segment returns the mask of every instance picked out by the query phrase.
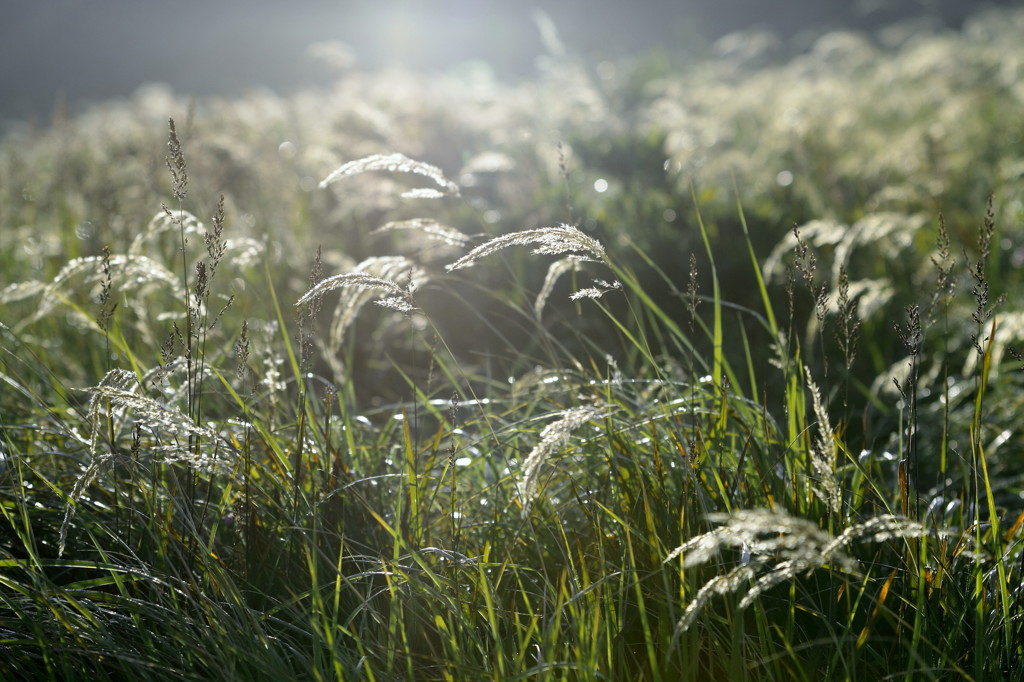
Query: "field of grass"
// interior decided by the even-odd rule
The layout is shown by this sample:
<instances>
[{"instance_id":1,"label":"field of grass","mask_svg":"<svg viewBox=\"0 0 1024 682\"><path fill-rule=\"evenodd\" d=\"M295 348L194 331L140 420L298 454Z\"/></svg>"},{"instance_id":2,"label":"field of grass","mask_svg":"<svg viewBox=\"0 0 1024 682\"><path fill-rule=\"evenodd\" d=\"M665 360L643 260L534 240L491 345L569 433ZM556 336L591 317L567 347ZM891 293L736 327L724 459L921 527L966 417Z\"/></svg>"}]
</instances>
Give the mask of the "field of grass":
<instances>
[{"instance_id":1,"label":"field of grass","mask_svg":"<svg viewBox=\"0 0 1024 682\"><path fill-rule=\"evenodd\" d=\"M188 100L154 86L74 116L56 110L50 123L12 125L0 142L0 670L3 680L1006 680L1024 680L1024 392L1024 277L1024 12L979 14L959 33L826 34L800 55L787 55L763 35L723 44L706 61L678 65L665 55L597 65L547 56L530 83L500 84L482 68L434 76L340 68L333 87L296 95Z\"/></svg>"}]
</instances>

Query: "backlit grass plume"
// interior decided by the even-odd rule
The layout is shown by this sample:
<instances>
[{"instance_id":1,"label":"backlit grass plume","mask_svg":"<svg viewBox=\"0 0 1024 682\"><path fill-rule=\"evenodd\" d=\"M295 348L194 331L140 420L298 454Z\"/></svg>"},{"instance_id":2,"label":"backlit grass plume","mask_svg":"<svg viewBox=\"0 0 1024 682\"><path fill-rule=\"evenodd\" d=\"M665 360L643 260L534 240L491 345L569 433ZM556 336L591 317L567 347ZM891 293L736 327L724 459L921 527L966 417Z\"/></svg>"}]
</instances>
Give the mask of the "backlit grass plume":
<instances>
[{"instance_id":1,"label":"backlit grass plume","mask_svg":"<svg viewBox=\"0 0 1024 682\"><path fill-rule=\"evenodd\" d=\"M312 287L298 299L295 305L299 307L310 304L326 294L338 290L342 292L332 316L325 356L335 372L340 375L343 370L340 359L343 342L347 331L365 304L373 300L377 305L407 314L415 310L413 297L415 290L426 281L426 272L412 260L399 256L370 257L358 264L352 272L327 277ZM407 282L404 287L399 280Z\"/></svg>"},{"instance_id":2,"label":"backlit grass plume","mask_svg":"<svg viewBox=\"0 0 1024 682\"><path fill-rule=\"evenodd\" d=\"M449 246L463 246L469 241L469 237L460 231L442 224L435 220L417 218L413 219L389 222L374 231L373 234L402 230L414 230L420 232L429 238L440 241Z\"/></svg>"},{"instance_id":3,"label":"backlit grass plume","mask_svg":"<svg viewBox=\"0 0 1024 682\"><path fill-rule=\"evenodd\" d=\"M534 312L538 319L541 317L542 313L558 279L564 274L575 269L579 263L577 259L567 257L555 261L550 265L540 292L537 296L534 305Z\"/></svg>"},{"instance_id":4,"label":"backlit grass plume","mask_svg":"<svg viewBox=\"0 0 1024 682\"><path fill-rule=\"evenodd\" d=\"M18 328L46 317L61 303L67 301L67 294L73 289L72 282L80 280L82 287L98 290L106 277L121 289L138 292L151 285L170 289L177 285L176 277L157 262L147 257L133 254L118 254L107 257L93 256L75 258L65 264L50 283L25 282L9 286L0 292L0 303L12 302L33 295L41 296L38 305L33 313L19 323Z\"/></svg>"},{"instance_id":5,"label":"backlit grass plume","mask_svg":"<svg viewBox=\"0 0 1024 682\"><path fill-rule=\"evenodd\" d=\"M332 172L323 180L318 185L323 188L346 177L372 171L380 171L406 173L424 176L433 181L440 189L440 194L435 194L433 189L429 192L415 191L408 193L411 198L430 198L446 195L458 196L460 192L458 186L447 178L439 168L433 165L411 159L399 153L384 155L376 154L346 163Z\"/></svg>"},{"instance_id":6,"label":"backlit grass plume","mask_svg":"<svg viewBox=\"0 0 1024 682\"><path fill-rule=\"evenodd\" d=\"M810 520L796 517L781 511L760 509L739 511L733 514L712 514L708 517L711 521L724 524L713 530L693 538L673 550L665 559L665 564L682 555L684 569L707 563L723 549L740 550L740 563L728 571L709 580L690 601L677 625L677 635L691 626L701 610L713 596L731 593L754 581L738 606L742 609L747 608L765 591L800 574L831 566L848 573L856 572L860 564L846 552L851 542L859 538L874 542L923 536L926 529L919 523L893 515L881 515L849 527L836 538Z\"/></svg>"},{"instance_id":7,"label":"backlit grass plume","mask_svg":"<svg viewBox=\"0 0 1024 682\"><path fill-rule=\"evenodd\" d=\"M574 431L590 421L599 420L602 416L601 410L594 406L583 406L565 410L556 414L560 417L541 430L540 439L523 462L520 486L523 502L523 513L527 514L539 492L539 475L541 466L553 453L566 444Z\"/></svg>"},{"instance_id":8,"label":"backlit grass plume","mask_svg":"<svg viewBox=\"0 0 1024 682\"><path fill-rule=\"evenodd\" d=\"M63 554L70 522L74 515L75 506L93 480L113 463L116 455L113 451L101 452L99 448L104 407L109 413L106 418L113 419L115 409L126 415L130 412L139 429L153 435L153 441L147 444L146 452L160 462L182 462L199 471L211 471L223 462L209 453L211 447L216 447L220 439L218 433L210 427L198 423L174 407L143 396L137 392L140 386L135 374L126 370L116 369L107 373L97 386L93 387L88 413L91 432L89 442L90 463L77 481L70 494L59 536L58 554ZM193 450L181 443L195 438L215 445L205 448L197 446Z\"/></svg>"},{"instance_id":9,"label":"backlit grass plume","mask_svg":"<svg viewBox=\"0 0 1024 682\"><path fill-rule=\"evenodd\" d=\"M818 436L815 440L812 449L811 463L815 479L812 484L812 489L818 497L832 512L837 514L841 511L842 495L836 479L836 466L837 448L828 414L822 402L820 390L814 382L809 368L804 366L807 384L811 392L813 408L817 422Z\"/></svg>"},{"instance_id":10,"label":"backlit grass plume","mask_svg":"<svg viewBox=\"0 0 1024 682\"><path fill-rule=\"evenodd\" d=\"M536 245L532 253L540 255L559 255L569 253L579 260L604 260L605 250L601 243L573 226L563 224L557 227L547 227L531 229L499 236L475 248L458 260L446 266L447 271L451 271L472 266L477 260L510 246L531 244Z\"/></svg>"},{"instance_id":11,"label":"backlit grass plume","mask_svg":"<svg viewBox=\"0 0 1024 682\"><path fill-rule=\"evenodd\" d=\"M375 277L363 272L352 272L329 277L320 282L298 299L295 306L300 306L317 298L331 291L344 287L350 286L362 289L379 289L401 297L408 293L406 289L391 280Z\"/></svg>"}]
</instances>

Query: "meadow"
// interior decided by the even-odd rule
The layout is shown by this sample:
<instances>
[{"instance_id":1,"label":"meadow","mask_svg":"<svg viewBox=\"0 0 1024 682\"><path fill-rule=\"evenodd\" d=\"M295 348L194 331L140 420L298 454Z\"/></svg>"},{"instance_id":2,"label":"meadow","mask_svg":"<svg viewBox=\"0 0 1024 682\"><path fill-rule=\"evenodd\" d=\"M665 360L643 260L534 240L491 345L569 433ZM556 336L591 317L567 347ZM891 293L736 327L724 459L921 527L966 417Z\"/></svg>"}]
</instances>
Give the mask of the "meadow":
<instances>
[{"instance_id":1,"label":"meadow","mask_svg":"<svg viewBox=\"0 0 1024 682\"><path fill-rule=\"evenodd\" d=\"M50 121L9 125L0 148L0 675L7 680L1024 680L1024 460L1021 428L1024 319L1024 12L980 13L956 33L895 26L873 36L830 32L795 54L764 33L722 40L704 60L682 63L663 53L595 64L552 50L528 82L503 84L480 64L442 75L360 71L341 47L320 50L337 68L334 85L291 95L185 98L157 85L74 114L57 107Z\"/></svg>"}]
</instances>

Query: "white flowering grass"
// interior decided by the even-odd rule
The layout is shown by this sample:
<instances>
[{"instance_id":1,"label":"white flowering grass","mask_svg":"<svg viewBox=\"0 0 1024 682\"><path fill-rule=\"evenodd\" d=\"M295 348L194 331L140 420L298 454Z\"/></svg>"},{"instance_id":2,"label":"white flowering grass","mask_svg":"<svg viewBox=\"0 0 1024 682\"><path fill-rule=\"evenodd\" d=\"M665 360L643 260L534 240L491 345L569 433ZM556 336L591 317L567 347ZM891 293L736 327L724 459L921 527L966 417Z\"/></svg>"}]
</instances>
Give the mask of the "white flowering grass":
<instances>
[{"instance_id":1,"label":"white flowering grass","mask_svg":"<svg viewBox=\"0 0 1024 682\"><path fill-rule=\"evenodd\" d=\"M93 289L98 289L104 277L103 268L104 258L100 256L87 256L74 259L65 264L54 278L49 283L25 282L8 286L0 294L0 302L7 303L35 296L39 296L39 303L32 314L19 322L17 329L47 317L73 291L83 287L91 294ZM148 257L136 254L113 254L107 260L111 280L118 289L132 291L137 294L151 286L171 291L179 284L179 279L158 262Z\"/></svg>"},{"instance_id":2,"label":"white flowering grass","mask_svg":"<svg viewBox=\"0 0 1024 682\"><path fill-rule=\"evenodd\" d=\"M433 181L438 187L411 190L404 195L410 198L436 198L448 195L456 196L460 194L459 187L445 176L441 169L433 165L411 159L400 153L385 154L376 154L346 163L333 171L320 182L319 187L324 188L347 177L373 171L413 174L425 177Z\"/></svg>"},{"instance_id":3,"label":"white flowering grass","mask_svg":"<svg viewBox=\"0 0 1024 682\"><path fill-rule=\"evenodd\" d=\"M470 238L460 231L442 224L438 220L418 218L413 219L389 222L374 231L374 235L396 231L417 231L432 239L440 241L448 246L462 246L468 243Z\"/></svg>"},{"instance_id":4,"label":"white flowering grass","mask_svg":"<svg viewBox=\"0 0 1024 682\"><path fill-rule=\"evenodd\" d=\"M594 280L596 286L588 287L578 290L570 295L570 300L577 301L585 298L595 300L600 298L610 291L617 291L622 289L622 283L618 281L609 282L604 280Z\"/></svg>"},{"instance_id":5,"label":"white flowering grass","mask_svg":"<svg viewBox=\"0 0 1024 682\"><path fill-rule=\"evenodd\" d=\"M547 425L541 432L539 440L524 460L521 469L519 486L523 502L523 514L528 514L540 491L540 474L542 466L552 455L569 442L574 431L588 423L602 419L602 410L594 406L582 406L555 413L556 420Z\"/></svg>"},{"instance_id":6,"label":"white flowering grass","mask_svg":"<svg viewBox=\"0 0 1024 682\"><path fill-rule=\"evenodd\" d=\"M690 539L670 552L663 562L668 563L682 556L684 570L708 563L726 549L738 550L741 554L740 562L724 573L709 580L688 603L677 625L675 637L690 627L713 596L739 592L744 586L749 586L739 604L741 609L748 608L766 591L801 574L831 566L847 573L855 573L861 564L847 552L850 543L861 538L873 542L922 537L928 532L921 523L892 515L876 516L862 523L849 525L837 538L821 529L815 522L780 511L757 509L725 514L719 513L708 516L711 521L722 525L708 532Z\"/></svg>"},{"instance_id":7,"label":"white flowering grass","mask_svg":"<svg viewBox=\"0 0 1024 682\"><path fill-rule=\"evenodd\" d=\"M113 451L100 451L103 419L115 419L115 412L131 419L142 430L152 434L154 440L147 446L146 453L155 462L180 462L198 471L209 472L225 465L223 458L208 453L218 450L220 438L218 432L209 426L198 424L187 415L172 406L139 394L140 385L134 373L116 368L107 373L98 385L88 390L92 395L89 403L88 414L90 429L89 448L90 462L71 490L59 536L58 553L62 555L66 545L67 534L78 503L93 481L113 464L116 456ZM186 445L206 441L192 449Z\"/></svg>"},{"instance_id":8,"label":"white flowering grass","mask_svg":"<svg viewBox=\"0 0 1024 682\"><path fill-rule=\"evenodd\" d=\"M813 410L816 420L817 435L811 449L811 461L814 478L812 485L813 491L832 513L839 514L842 506L842 494L837 482L836 469L837 448L828 413L823 404L819 388L814 382L810 369L804 366L805 376L812 399Z\"/></svg>"},{"instance_id":9,"label":"white flowering grass","mask_svg":"<svg viewBox=\"0 0 1024 682\"><path fill-rule=\"evenodd\" d=\"M533 253L539 255L554 255L571 254L579 260L602 261L605 257L605 251L600 242L573 226L563 224L557 227L546 227L525 230L496 237L475 248L458 260L446 266L448 272L473 266L479 260L505 248L517 245L534 245Z\"/></svg>"},{"instance_id":10,"label":"white flowering grass","mask_svg":"<svg viewBox=\"0 0 1024 682\"><path fill-rule=\"evenodd\" d=\"M326 358L336 375L342 376L345 369L341 360L343 344L348 330L356 319L361 309L371 301L377 305L406 315L416 310L414 294L429 278L423 268L409 259L399 256L370 257L356 265L352 272L331 276L315 284L298 299L294 306L300 307L312 304L327 294L336 291L342 292L331 318L330 328L324 348ZM405 284L399 284L399 280L403 280Z\"/></svg>"},{"instance_id":11,"label":"white flowering grass","mask_svg":"<svg viewBox=\"0 0 1024 682\"><path fill-rule=\"evenodd\" d=\"M352 287L363 290L372 289L377 289L396 295L404 295L408 293L406 289L391 280L375 277L363 272L355 272L331 276L318 283L298 299L295 305L301 306L332 291L346 287Z\"/></svg>"},{"instance_id":12,"label":"white flowering grass","mask_svg":"<svg viewBox=\"0 0 1024 682\"><path fill-rule=\"evenodd\" d=\"M177 238L183 236L187 239L191 237L201 238L207 231L205 224L196 216L186 210L176 210L172 212L161 210L153 215L146 227L133 240L128 250L129 254L138 254L142 252L148 242L155 241L160 235L171 233Z\"/></svg>"},{"instance_id":13,"label":"white flowering grass","mask_svg":"<svg viewBox=\"0 0 1024 682\"><path fill-rule=\"evenodd\" d=\"M551 263L546 274L542 287L535 300L534 307L534 312L539 320L554 289L555 285L562 275L577 269L579 265L579 260L575 258L567 258L559 259Z\"/></svg>"}]
</instances>

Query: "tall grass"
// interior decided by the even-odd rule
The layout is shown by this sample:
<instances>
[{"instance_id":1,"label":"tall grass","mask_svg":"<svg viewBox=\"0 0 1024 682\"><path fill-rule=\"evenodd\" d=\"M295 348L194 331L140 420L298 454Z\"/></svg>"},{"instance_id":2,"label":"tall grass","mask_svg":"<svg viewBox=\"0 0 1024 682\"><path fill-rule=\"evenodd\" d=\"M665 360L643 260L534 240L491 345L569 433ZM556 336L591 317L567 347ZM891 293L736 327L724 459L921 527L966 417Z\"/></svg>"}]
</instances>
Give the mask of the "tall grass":
<instances>
[{"instance_id":1,"label":"tall grass","mask_svg":"<svg viewBox=\"0 0 1024 682\"><path fill-rule=\"evenodd\" d=\"M202 186L210 161L171 121L162 190L174 198L143 229L110 228L93 251L27 264L8 246L0 334L0 528L0 671L9 679L663 679L1022 679L1020 483L1010 453L1021 357L1012 349L1015 306L995 209L979 210L977 234L961 245L936 213L936 231L875 214L840 230L836 221L804 222L760 261L764 209L756 196L753 226L743 196L726 217L701 187L688 186L692 255L661 253L655 229L636 234L609 221L629 200L601 207L576 182L602 148L577 141L579 159L560 151L551 171L553 208L538 209L526 228L495 229L493 212L516 215L529 194L488 174L517 172L512 157L469 160L456 182L443 169L459 165L376 149L344 162L324 156L308 196L281 193L295 245L313 236L328 247L292 254L252 230L238 196ZM884 278L862 251L885 250L888 238L921 257ZM342 253L314 215L335 226L366 219ZM570 95L600 105L590 81ZM661 209L661 187L637 197ZM569 62L552 79L578 77ZM907 272L919 286L895 292Z\"/></svg>"}]
</instances>

